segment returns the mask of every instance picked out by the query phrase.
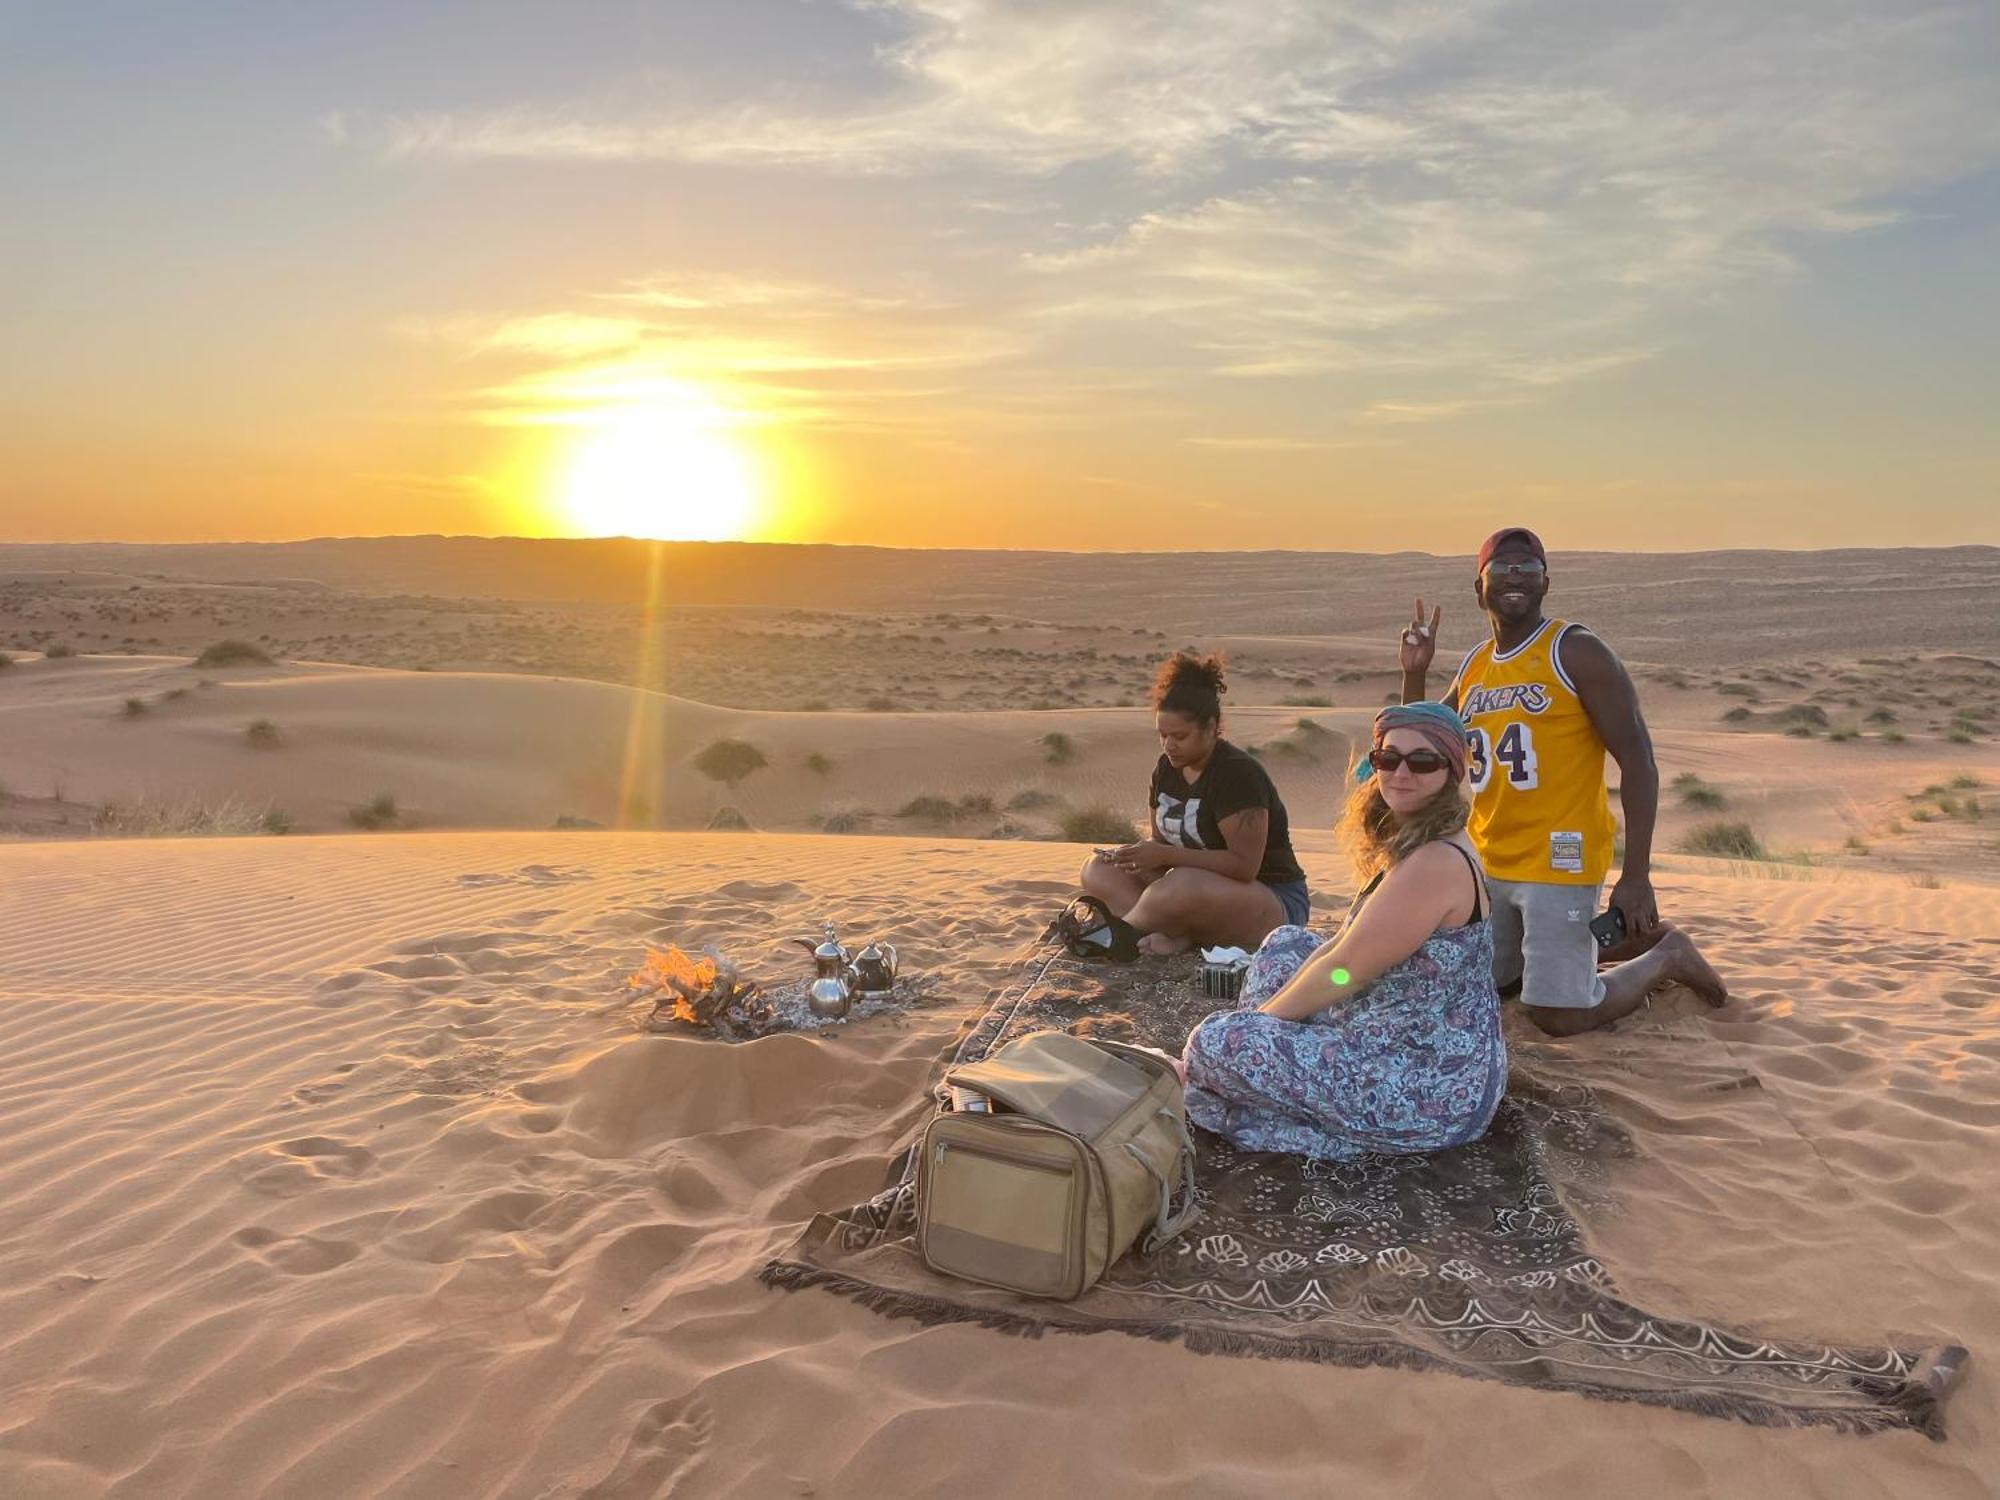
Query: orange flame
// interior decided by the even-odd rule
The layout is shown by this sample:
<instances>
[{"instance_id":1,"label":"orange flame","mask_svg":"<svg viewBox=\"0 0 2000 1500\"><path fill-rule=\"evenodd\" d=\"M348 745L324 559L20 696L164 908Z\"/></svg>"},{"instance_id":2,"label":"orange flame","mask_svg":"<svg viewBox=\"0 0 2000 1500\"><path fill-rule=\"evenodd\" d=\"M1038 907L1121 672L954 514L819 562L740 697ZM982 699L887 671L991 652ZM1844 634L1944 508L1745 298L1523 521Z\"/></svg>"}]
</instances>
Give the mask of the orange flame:
<instances>
[{"instance_id":1,"label":"orange flame","mask_svg":"<svg viewBox=\"0 0 2000 1500\"><path fill-rule=\"evenodd\" d=\"M653 993L664 1001L664 991L674 996L673 1013L676 1019L698 1025L699 1018L689 1002L698 995L706 994L715 984L719 973L715 958L706 954L695 960L675 945L663 950L649 950L641 968L627 978L627 988Z\"/></svg>"}]
</instances>

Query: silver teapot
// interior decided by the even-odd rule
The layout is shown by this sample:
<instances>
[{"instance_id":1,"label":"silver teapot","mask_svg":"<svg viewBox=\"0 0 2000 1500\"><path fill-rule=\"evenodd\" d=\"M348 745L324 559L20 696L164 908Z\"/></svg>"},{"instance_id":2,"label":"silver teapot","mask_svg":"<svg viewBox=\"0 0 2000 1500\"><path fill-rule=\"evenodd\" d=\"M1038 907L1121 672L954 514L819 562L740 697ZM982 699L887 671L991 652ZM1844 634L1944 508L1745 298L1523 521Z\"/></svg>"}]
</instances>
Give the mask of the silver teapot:
<instances>
[{"instance_id":1,"label":"silver teapot","mask_svg":"<svg viewBox=\"0 0 2000 1500\"><path fill-rule=\"evenodd\" d=\"M853 959L851 967L853 989L864 998L885 995L893 990L898 968L897 954L894 945L872 941Z\"/></svg>"},{"instance_id":2,"label":"silver teapot","mask_svg":"<svg viewBox=\"0 0 2000 1500\"><path fill-rule=\"evenodd\" d=\"M839 1019L847 1015L852 1006L852 993L848 980L843 975L829 975L815 978L808 989L806 998L807 1008L814 1016L828 1020Z\"/></svg>"},{"instance_id":3,"label":"silver teapot","mask_svg":"<svg viewBox=\"0 0 2000 1500\"><path fill-rule=\"evenodd\" d=\"M851 1010L853 991L851 954L839 941L831 923L823 925L824 939L816 944L806 939L793 940L813 954L815 977L807 992L807 1007L812 1014L822 1019L840 1019Z\"/></svg>"}]
</instances>

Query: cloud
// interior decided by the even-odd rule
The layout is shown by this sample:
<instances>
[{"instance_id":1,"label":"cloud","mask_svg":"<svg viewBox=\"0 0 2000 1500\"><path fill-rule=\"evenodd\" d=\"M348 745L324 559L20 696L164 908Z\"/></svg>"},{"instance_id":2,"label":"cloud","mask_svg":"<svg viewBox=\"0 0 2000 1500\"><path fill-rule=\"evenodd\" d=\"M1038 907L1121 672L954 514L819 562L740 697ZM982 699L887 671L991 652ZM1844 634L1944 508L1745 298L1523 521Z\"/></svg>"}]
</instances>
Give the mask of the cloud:
<instances>
[{"instance_id":1,"label":"cloud","mask_svg":"<svg viewBox=\"0 0 2000 1500\"><path fill-rule=\"evenodd\" d=\"M1187 437L1184 441L1192 445L1233 451L1282 453L1341 450L1384 445L1381 440L1365 439L1329 440L1279 436L1224 436L1203 435Z\"/></svg>"},{"instance_id":2,"label":"cloud","mask_svg":"<svg viewBox=\"0 0 2000 1500\"><path fill-rule=\"evenodd\" d=\"M616 312L554 310L407 320L397 328L402 335L496 370L497 377L463 391L456 406L466 419L494 425L561 425L598 420L608 408L699 402L715 421L879 430L944 420L939 411L963 395L963 373L1003 362L1018 353L1019 341L999 328L917 296L852 293L823 284L750 278L718 273L640 279L584 300Z\"/></svg>"},{"instance_id":3,"label":"cloud","mask_svg":"<svg viewBox=\"0 0 2000 1500\"><path fill-rule=\"evenodd\" d=\"M1796 274L1813 240L1896 223L1898 198L2000 161L2000 112L1990 108L1992 26L1984 4L1906 0L1686 0L1669 7L1604 6L1595 0L1158 0L848 0L856 27L876 42L874 73L839 95L774 78L734 99L701 100L699 79L654 72L612 81L596 94L484 110L430 111L340 128L405 163L497 158L723 164L744 172L934 178L925 232L1005 253L938 255L931 287L818 309L812 288L748 275L651 283L609 295L622 315L726 313L730 328L672 329L672 341L693 362L735 373L850 369L857 328L866 369L970 367L1019 355L1057 373L1079 344L1135 369L1171 372L1191 394L1207 377L1339 387L1354 421L1435 420L1599 376L1647 358L1673 339L1681 317L1750 283ZM615 328L585 322L521 328L509 337L617 345ZM655 356L671 341L649 321L636 342ZM915 326L927 307L945 318L935 333Z\"/></svg>"}]
</instances>

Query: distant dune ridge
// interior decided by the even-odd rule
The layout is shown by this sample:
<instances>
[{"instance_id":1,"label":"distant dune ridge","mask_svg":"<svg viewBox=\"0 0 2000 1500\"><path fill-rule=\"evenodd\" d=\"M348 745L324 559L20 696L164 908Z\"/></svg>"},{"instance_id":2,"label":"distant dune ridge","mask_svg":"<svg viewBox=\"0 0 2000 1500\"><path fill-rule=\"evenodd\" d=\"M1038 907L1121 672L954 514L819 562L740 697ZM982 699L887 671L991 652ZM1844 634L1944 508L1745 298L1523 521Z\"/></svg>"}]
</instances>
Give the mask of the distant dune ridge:
<instances>
[{"instance_id":1,"label":"distant dune ridge","mask_svg":"<svg viewBox=\"0 0 2000 1500\"><path fill-rule=\"evenodd\" d=\"M1570 1045L1640 1148L1590 1232L1632 1296L1733 1326L1858 1341L1957 1339L1974 1351L1944 1442L1783 1431L1434 1376L1212 1358L1125 1337L1020 1339L887 1320L833 1297L769 1293L753 1276L813 1212L865 1198L922 1115L936 1062L1067 894L1087 847L1060 838L1095 813L1138 819L1157 740L1143 700L1152 662L1183 642L1230 649L1229 735L1260 755L1284 794L1323 926L1353 889L1330 832L1352 754L1394 681L1394 634L1418 591L1447 607L1437 687L1475 636L1466 559L1260 553L1161 557L686 546L660 550L669 623L642 632L634 604L647 546L410 538L236 547L0 547L0 922L0 1498L154 1500L716 1495L1423 1493L1522 1500L1602 1494L1988 1497L2000 1462L2000 1269L2000 671L2000 550L1556 557L1555 610L1598 627L1635 668L1663 773L1655 875L1666 913L1698 935L1735 996L1718 1014L1671 990L1626 1024ZM625 978L653 943L714 944L767 982L804 972L792 940L823 922L896 943L930 1000L897 1018L732 1047L647 1033ZM1700 1054L1761 1080L1698 1100L1662 1085ZM276 660L198 668L196 654L229 638ZM178 830L258 837L117 837Z\"/></svg>"},{"instance_id":2,"label":"distant dune ridge","mask_svg":"<svg viewBox=\"0 0 2000 1500\"><path fill-rule=\"evenodd\" d=\"M633 603L644 600L657 553L660 597L669 604L909 613L943 609L1164 629L1174 636L1282 632L1389 640L1418 592L1439 600L1470 630L1471 558L1324 552L1118 553L928 550L810 545L489 538L403 537L246 544L0 544L0 575L70 569L225 582L303 580L361 593ZM1599 627L1635 661L1710 664L1880 648L2000 653L2000 547L1631 553L1555 552L1553 608Z\"/></svg>"}]
</instances>

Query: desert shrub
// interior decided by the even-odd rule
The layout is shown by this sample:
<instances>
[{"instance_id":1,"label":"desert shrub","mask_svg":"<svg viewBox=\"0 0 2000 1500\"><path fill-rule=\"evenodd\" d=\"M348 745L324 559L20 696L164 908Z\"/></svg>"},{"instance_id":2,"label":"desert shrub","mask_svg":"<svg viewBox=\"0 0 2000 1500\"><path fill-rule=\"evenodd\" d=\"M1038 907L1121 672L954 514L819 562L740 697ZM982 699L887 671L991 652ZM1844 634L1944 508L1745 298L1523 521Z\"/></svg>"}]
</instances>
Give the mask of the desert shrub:
<instances>
[{"instance_id":1,"label":"desert shrub","mask_svg":"<svg viewBox=\"0 0 2000 1500\"><path fill-rule=\"evenodd\" d=\"M1060 765L1068 763L1074 759L1076 753L1074 743L1067 734L1054 730L1041 736L1039 743L1044 747L1045 759L1049 764Z\"/></svg>"},{"instance_id":2,"label":"desert shrub","mask_svg":"<svg viewBox=\"0 0 2000 1500\"><path fill-rule=\"evenodd\" d=\"M1748 683L1732 682L1726 682L1718 685L1716 691L1723 695L1756 699L1758 694L1755 688Z\"/></svg>"},{"instance_id":3,"label":"desert shrub","mask_svg":"<svg viewBox=\"0 0 2000 1500\"><path fill-rule=\"evenodd\" d=\"M823 753L815 751L808 754L804 759L804 763L807 768L816 774L822 776L829 774L833 767L833 761Z\"/></svg>"},{"instance_id":4,"label":"desert shrub","mask_svg":"<svg viewBox=\"0 0 2000 1500\"><path fill-rule=\"evenodd\" d=\"M1829 722L1824 710L1818 704L1802 704L1791 706L1782 711L1779 717L1781 722L1810 727L1814 729L1826 729Z\"/></svg>"},{"instance_id":5,"label":"desert shrub","mask_svg":"<svg viewBox=\"0 0 2000 1500\"><path fill-rule=\"evenodd\" d=\"M260 831L271 836L282 836L290 833L294 825L291 816L281 809L270 809L263 814L259 821Z\"/></svg>"},{"instance_id":6,"label":"desert shrub","mask_svg":"<svg viewBox=\"0 0 2000 1500\"><path fill-rule=\"evenodd\" d=\"M1310 718L1302 717L1295 721L1294 732L1304 740L1328 739L1332 737L1331 731Z\"/></svg>"},{"instance_id":7,"label":"desert shrub","mask_svg":"<svg viewBox=\"0 0 2000 1500\"><path fill-rule=\"evenodd\" d=\"M77 653L74 647L66 643L55 643L46 647L44 651L45 658L49 660L56 660L74 657Z\"/></svg>"},{"instance_id":8,"label":"desert shrub","mask_svg":"<svg viewBox=\"0 0 2000 1500\"><path fill-rule=\"evenodd\" d=\"M1937 814L1933 809L1921 806L1911 810L1909 816L1912 821L1922 823L1934 822Z\"/></svg>"},{"instance_id":9,"label":"desert shrub","mask_svg":"<svg viewBox=\"0 0 2000 1500\"><path fill-rule=\"evenodd\" d=\"M1331 708L1333 704L1331 698L1327 696L1303 695L1282 697L1278 700L1279 706L1313 708Z\"/></svg>"},{"instance_id":10,"label":"desert shrub","mask_svg":"<svg viewBox=\"0 0 2000 1500\"><path fill-rule=\"evenodd\" d=\"M124 700L122 708L122 715L127 718L135 718L143 716L150 711L150 707L144 699L136 697L129 697Z\"/></svg>"},{"instance_id":11,"label":"desert shrub","mask_svg":"<svg viewBox=\"0 0 2000 1500\"><path fill-rule=\"evenodd\" d=\"M204 649L194 660L194 666L204 668L271 664L272 659L268 653L255 644L231 637L212 644Z\"/></svg>"},{"instance_id":12,"label":"desert shrub","mask_svg":"<svg viewBox=\"0 0 2000 1500\"><path fill-rule=\"evenodd\" d=\"M1866 715L1864 723L1879 725L1893 724L1897 721L1897 716L1893 711L1886 708L1879 708Z\"/></svg>"},{"instance_id":13,"label":"desert shrub","mask_svg":"<svg viewBox=\"0 0 2000 1500\"><path fill-rule=\"evenodd\" d=\"M1892 728L1885 731L1880 737L1885 743L1898 744L1906 742L1907 737L1901 730Z\"/></svg>"},{"instance_id":14,"label":"desert shrub","mask_svg":"<svg viewBox=\"0 0 2000 1500\"><path fill-rule=\"evenodd\" d=\"M1741 722L1751 718L1751 710L1742 706L1736 706L1724 712L1720 718L1725 722Z\"/></svg>"},{"instance_id":15,"label":"desert shrub","mask_svg":"<svg viewBox=\"0 0 2000 1500\"><path fill-rule=\"evenodd\" d=\"M990 816L996 811L994 799L990 795L982 793L966 793L958 799L956 806L957 813L961 816Z\"/></svg>"},{"instance_id":16,"label":"desert shrub","mask_svg":"<svg viewBox=\"0 0 2000 1500\"><path fill-rule=\"evenodd\" d=\"M1966 790L1980 788L1983 784L1979 776L1969 773L1959 773L1951 778L1948 785L1953 790Z\"/></svg>"},{"instance_id":17,"label":"desert shrub","mask_svg":"<svg viewBox=\"0 0 2000 1500\"><path fill-rule=\"evenodd\" d=\"M130 801L106 803L92 817L93 831L105 837L250 836L264 831L263 822L268 810L230 797L212 802L193 797L163 798L144 796Z\"/></svg>"},{"instance_id":18,"label":"desert shrub","mask_svg":"<svg viewBox=\"0 0 2000 1500\"><path fill-rule=\"evenodd\" d=\"M1976 736L1971 730L1960 726L1954 726L1946 733L1945 738L1948 742L1956 744L1970 744L1975 742Z\"/></svg>"},{"instance_id":19,"label":"desert shrub","mask_svg":"<svg viewBox=\"0 0 2000 1500\"><path fill-rule=\"evenodd\" d=\"M838 834L854 832L864 826L873 814L862 808L849 807L834 810L816 817L814 821L824 832Z\"/></svg>"},{"instance_id":20,"label":"desert shrub","mask_svg":"<svg viewBox=\"0 0 2000 1500\"><path fill-rule=\"evenodd\" d=\"M190 695L190 689L185 686L179 686L169 690L162 695L163 701L178 701Z\"/></svg>"},{"instance_id":21,"label":"desert shrub","mask_svg":"<svg viewBox=\"0 0 2000 1500\"><path fill-rule=\"evenodd\" d=\"M1683 772L1674 779L1673 786L1684 806L1706 810L1718 809L1726 805L1726 798L1720 789L1706 782L1695 772Z\"/></svg>"},{"instance_id":22,"label":"desert shrub","mask_svg":"<svg viewBox=\"0 0 2000 1500\"><path fill-rule=\"evenodd\" d=\"M867 699L864 706L867 711L874 712L896 712L902 710L902 704L893 698L878 695Z\"/></svg>"},{"instance_id":23,"label":"desert shrub","mask_svg":"<svg viewBox=\"0 0 2000 1500\"><path fill-rule=\"evenodd\" d=\"M1830 742L1845 742L1855 740L1858 736L1858 731L1852 728L1845 727L1831 731L1828 736Z\"/></svg>"},{"instance_id":24,"label":"desert shrub","mask_svg":"<svg viewBox=\"0 0 2000 1500\"><path fill-rule=\"evenodd\" d=\"M1134 824L1130 817L1104 805L1095 805L1065 813L1060 825L1064 839L1071 842L1114 845L1120 845L1133 841L1135 834Z\"/></svg>"},{"instance_id":25,"label":"desert shrub","mask_svg":"<svg viewBox=\"0 0 2000 1500\"><path fill-rule=\"evenodd\" d=\"M743 813L734 807L726 805L717 809L706 825L710 831L747 831L751 829L751 825Z\"/></svg>"},{"instance_id":26,"label":"desert shrub","mask_svg":"<svg viewBox=\"0 0 2000 1500\"><path fill-rule=\"evenodd\" d=\"M1026 788L1012 796L1006 804L1006 810L1011 812L1031 811L1060 804L1063 799L1054 794L1038 788Z\"/></svg>"},{"instance_id":27,"label":"desert shrub","mask_svg":"<svg viewBox=\"0 0 2000 1500\"><path fill-rule=\"evenodd\" d=\"M246 726L245 737L250 746L261 749L275 749L281 742L281 734L275 723L267 718L258 718Z\"/></svg>"},{"instance_id":28,"label":"desert shrub","mask_svg":"<svg viewBox=\"0 0 2000 1500\"><path fill-rule=\"evenodd\" d=\"M896 812L899 818L939 822L955 821L959 814L958 805L949 799L932 795L919 795L906 803Z\"/></svg>"},{"instance_id":29,"label":"desert shrub","mask_svg":"<svg viewBox=\"0 0 2000 1500\"><path fill-rule=\"evenodd\" d=\"M15 663L12 655L4 651L0 651L0 670L12 667Z\"/></svg>"},{"instance_id":30,"label":"desert shrub","mask_svg":"<svg viewBox=\"0 0 2000 1500\"><path fill-rule=\"evenodd\" d=\"M1715 820L1697 825L1684 836L1680 846L1683 852L1740 859L1761 860L1771 857L1748 822Z\"/></svg>"},{"instance_id":31,"label":"desert shrub","mask_svg":"<svg viewBox=\"0 0 2000 1500\"><path fill-rule=\"evenodd\" d=\"M1909 876L1909 884L1917 889L1934 890L1941 888L1941 882L1938 876L1933 873L1925 872L1920 872Z\"/></svg>"},{"instance_id":32,"label":"desert shrub","mask_svg":"<svg viewBox=\"0 0 2000 1500\"><path fill-rule=\"evenodd\" d=\"M1811 724L1802 722L1796 722L1789 725L1785 730L1785 734L1790 737L1808 738L1815 737L1817 732Z\"/></svg>"},{"instance_id":33,"label":"desert shrub","mask_svg":"<svg viewBox=\"0 0 2000 1500\"><path fill-rule=\"evenodd\" d=\"M725 738L713 742L695 757L693 765L705 775L732 787L747 776L767 766L768 761L760 749L746 741Z\"/></svg>"},{"instance_id":34,"label":"desert shrub","mask_svg":"<svg viewBox=\"0 0 2000 1500\"><path fill-rule=\"evenodd\" d=\"M390 793L384 791L366 803L350 808L347 817L349 823L358 829L371 830L391 826L399 822L400 814L395 797Z\"/></svg>"},{"instance_id":35,"label":"desert shrub","mask_svg":"<svg viewBox=\"0 0 2000 1500\"><path fill-rule=\"evenodd\" d=\"M1850 834L1845 841L1844 847L1848 852L1863 855L1870 853L1870 848L1859 836Z\"/></svg>"}]
</instances>

